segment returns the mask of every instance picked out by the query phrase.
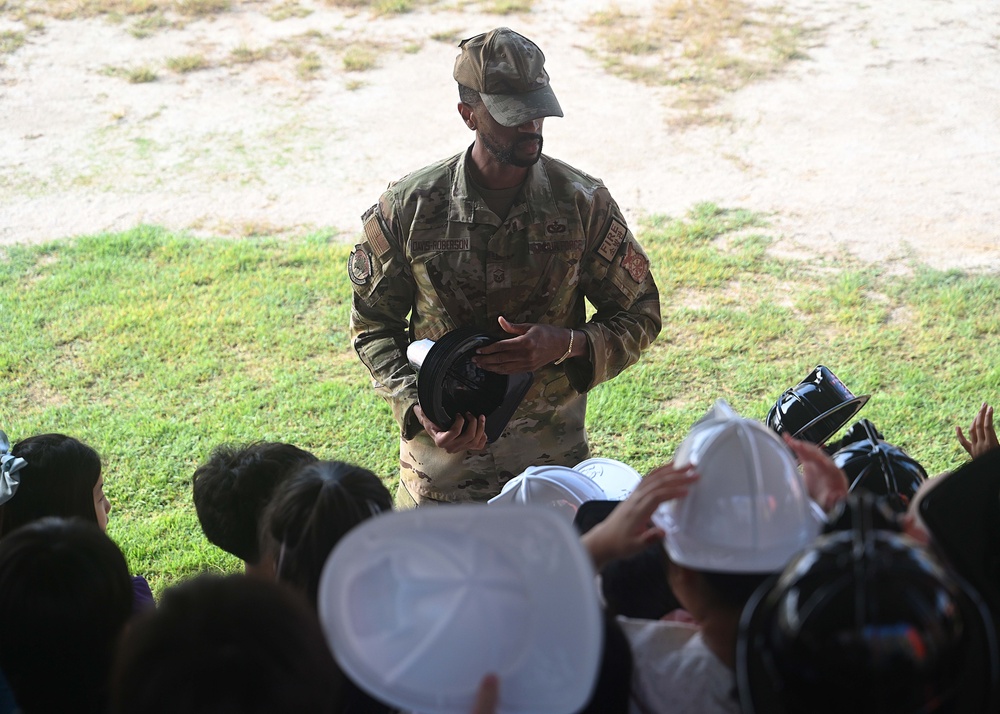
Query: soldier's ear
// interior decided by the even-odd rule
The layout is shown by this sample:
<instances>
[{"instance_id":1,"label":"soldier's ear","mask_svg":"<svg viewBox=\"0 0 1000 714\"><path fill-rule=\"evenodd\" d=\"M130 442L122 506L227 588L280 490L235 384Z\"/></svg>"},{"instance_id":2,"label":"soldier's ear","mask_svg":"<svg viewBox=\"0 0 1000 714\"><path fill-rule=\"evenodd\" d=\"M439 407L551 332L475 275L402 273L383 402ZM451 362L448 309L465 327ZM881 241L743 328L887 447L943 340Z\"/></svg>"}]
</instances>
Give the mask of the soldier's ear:
<instances>
[{"instance_id":1,"label":"soldier's ear","mask_svg":"<svg viewBox=\"0 0 1000 714\"><path fill-rule=\"evenodd\" d=\"M471 130L476 130L476 124L475 115L473 109L468 105L460 102L457 106L459 112L466 126Z\"/></svg>"}]
</instances>

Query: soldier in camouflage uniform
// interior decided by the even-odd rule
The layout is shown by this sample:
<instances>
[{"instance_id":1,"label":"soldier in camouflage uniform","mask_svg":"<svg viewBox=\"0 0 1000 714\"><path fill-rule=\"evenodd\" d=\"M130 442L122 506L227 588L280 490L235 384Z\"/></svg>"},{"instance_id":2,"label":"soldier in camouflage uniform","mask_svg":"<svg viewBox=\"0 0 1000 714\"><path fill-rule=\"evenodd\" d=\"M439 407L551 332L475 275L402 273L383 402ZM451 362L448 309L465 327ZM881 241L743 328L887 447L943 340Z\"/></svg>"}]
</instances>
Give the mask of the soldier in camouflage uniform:
<instances>
[{"instance_id":1,"label":"soldier in camouflage uniform","mask_svg":"<svg viewBox=\"0 0 1000 714\"><path fill-rule=\"evenodd\" d=\"M351 254L348 270L354 289L351 324L354 347L372 374L375 388L391 405L401 431L399 505L488 500L511 478L533 464L575 465L590 455L585 426L586 392L635 363L661 329L659 298L646 256L602 182L541 153L543 117L563 115L548 82L542 53L531 41L504 27L464 41L454 69L462 101L458 112L477 138L468 150L413 173L392 184L364 217L364 239ZM459 415L447 431L432 422L417 405L416 375L405 357L409 342L426 338L434 340L461 326L474 326L503 340L478 349L475 364L503 375L532 371L536 380L500 438L487 446L484 416ZM587 322L585 301L597 310Z\"/></svg>"}]
</instances>

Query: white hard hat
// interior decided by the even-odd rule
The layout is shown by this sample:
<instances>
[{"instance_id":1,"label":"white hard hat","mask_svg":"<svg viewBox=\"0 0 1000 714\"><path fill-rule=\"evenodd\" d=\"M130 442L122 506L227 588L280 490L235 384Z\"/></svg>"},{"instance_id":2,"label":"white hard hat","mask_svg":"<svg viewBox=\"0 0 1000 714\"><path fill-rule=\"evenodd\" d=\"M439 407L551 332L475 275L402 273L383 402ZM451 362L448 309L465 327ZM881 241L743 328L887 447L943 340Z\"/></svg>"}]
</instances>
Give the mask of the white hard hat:
<instances>
[{"instance_id":1,"label":"white hard hat","mask_svg":"<svg viewBox=\"0 0 1000 714\"><path fill-rule=\"evenodd\" d=\"M506 482L500 494L487 501L491 504L532 504L545 506L562 514L568 522L572 522L580 505L586 501L607 499L605 492L589 476L568 467L553 465L529 466L524 472Z\"/></svg>"},{"instance_id":2,"label":"white hard hat","mask_svg":"<svg viewBox=\"0 0 1000 714\"><path fill-rule=\"evenodd\" d=\"M641 476L634 468L620 461L608 458L596 457L581 461L573 469L584 474L594 481L604 492L606 500L625 500L639 484L641 480Z\"/></svg>"},{"instance_id":3,"label":"white hard hat","mask_svg":"<svg viewBox=\"0 0 1000 714\"><path fill-rule=\"evenodd\" d=\"M689 488L688 496L662 504L654 516L654 522L666 531L666 547L672 562L698 570L739 573L780 572L794 554L812 542L820 531L821 519L809 498L792 453L775 433L759 422L741 417L722 399L693 428L677 450L674 461L677 466L694 465L701 478Z\"/></svg>"}]
</instances>

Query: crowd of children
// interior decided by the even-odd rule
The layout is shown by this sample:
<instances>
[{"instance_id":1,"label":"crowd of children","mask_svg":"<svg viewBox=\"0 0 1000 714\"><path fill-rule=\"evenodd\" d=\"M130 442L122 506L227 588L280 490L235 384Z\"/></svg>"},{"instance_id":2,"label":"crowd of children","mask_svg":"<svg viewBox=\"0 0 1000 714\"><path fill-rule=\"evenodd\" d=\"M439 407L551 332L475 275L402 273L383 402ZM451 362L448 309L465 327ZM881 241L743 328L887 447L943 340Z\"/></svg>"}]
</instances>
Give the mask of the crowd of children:
<instances>
[{"instance_id":1,"label":"crowd of children","mask_svg":"<svg viewBox=\"0 0 1000 714\"><path fill-rule=\"evenodd\" d=\"M761 422L743 418L719 401L681 442L672 461L650 472L627 499L606 509L572 545L590 558L588 584L604 593L596 671L577 678L587 703L573 712L963 712L997 711L1000 685L1000 451L990 406L983 404L967 433L959 428L956 436L973 460L952 472L923 482L902 451L885 442L869 422L851 430L852 462L845 470L821 446L777 435ZM105 532L109 510L98 453L77 439L45 433L11 444L0 435L0 713L79 712L388 712L404 710L394 689L356 683L330 635L323 599L341 573L324 571L338 545L393 521L393 497L375 474L359 466L319 458L291 444L261 443L216 449L193 474L193 502L207 539L245 562L245 574L203 575L168 589L156 604L145 580L130 574L122 553ZM420 611L421 583L399 584L434 566L432 547L427 562L391 563L377 590L398 616L397 632L443 613ZM459 684L469 692L464 710L479 714L530 709L504 708L504 667ZM473 576L487 579L502 554L472 560ZM357 627L377 634L390 625L359 612ZM421 510L425 530L446 509ZM517 517L531 520L535 507L521 507ZM421 655L433 672L434 647Z\"/></svg>"}]
</instances>

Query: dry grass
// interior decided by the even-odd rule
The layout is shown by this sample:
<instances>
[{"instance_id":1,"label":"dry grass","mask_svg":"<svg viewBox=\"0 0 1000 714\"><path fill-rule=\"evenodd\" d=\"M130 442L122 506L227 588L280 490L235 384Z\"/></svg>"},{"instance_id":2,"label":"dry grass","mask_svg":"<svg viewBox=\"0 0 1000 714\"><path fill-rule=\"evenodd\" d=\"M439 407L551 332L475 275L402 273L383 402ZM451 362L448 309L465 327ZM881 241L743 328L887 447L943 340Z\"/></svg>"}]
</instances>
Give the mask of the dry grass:
<instances>
[{"instance_id":1,"label":"dry grass","mask_svg":"<svg viewBox=\"0 0 1000 714\"><path fill-rule=\"evenodd\" d=\"M448 30L438 31L431 34L430 39L448 44L456 44L463 39L464 39L465 35L461 29L450 29Z\"/></svg>"},{"instance_id":2,"label":"dry grass","mask_svg":"<svg viewBox=\"0 0 1000 714\"><path fill-rule=\"evenodd\" d=\"M266 15L273 21L281 21L292 18L299 18L309 16L313 11L300 5L296 0L286 0L286 1L269 9Z\"/></svg>"},{"instance_id":3,"label":"dry grass","mask_svg":"<svg viewBox=\"0 0 1000 714\"><path fill-rule=\"evenodd\" d=\"M531 12L534 5L534 0L493 0L484 5L483 10L489 13L502 15L506 15Z\"/></svg>"},{"instance_id":4,"label":"dry grass","mask_svg":"<svg viewBox=\"0 0 1000 714\"><path fill-rule=\"evenodd\" d=\"M270 59L273 52L271 47L251 47L245 44L241 44L231 50L229 57L232 62L238 64L249 64L265 60Z\"/></svg>"},{"instance_id":5,"label":"dry grass","mask_svg":"<svg viewBox=\"0 0 1000 714\"><path fill-rule=\"evenodd\" d=\"M123 75L130 84L138 84L154 82L158 79L158 75L154 69L148 66L143 65L126 69Z\"/></svg>"},{"instance_id":6,"label":"dry grass","mask_svg":"<svg viewBox=\"0 0 1000 714\"><path fill-rule=\"evenodd\" d=\"M327 4L333 6L359 9L366 8L370 10L373 14L381 15L386 14L399 14L409 12L413 10L415 4L413 0L326 0Z\"/></svg>"},{"instance_id":7,"label":"dry grass","mask_svg":"<svg viewBox=\"0 0 1000 714\"><path fill-rule=\"evenodd\" d=\"M640 13L628 14L615 5L590 17L590 25L597 30L600 42L596 53L611 72L648 85L672 86L677 90L671 104L680 111L680 123L705 123L719 120L711 109L721 96L780 69L786 62L803 57L803 27L787 19L780 8L759 9L744 0L659 0Z\"/></svg>"},{"instance_id":8,"label":"dry grass","mask_svg":"<svg viewBox=\"0 0 1000 714\"><path fill-rule=\"evenodd\" d=\"M131 24L128 30L129 34L137 38L142 39L151 36L157 31L175 26L162 11L158 11L138 16Z\"/></svg>"},{"instance_id":9,"label":"dry grass","mask_svg":"<svg viewBox=\"0 0 1000 714\"><path fill-rule=\"evenodd\" d=\"M359 72L373 69L377 66L378 56L376 49L369 45L356 44L348 47L345 51L342 60L344 69L349 72Z\"/></svg>"},{"instance_id":10,"label":"dry grass","mask_svg":"<svg viewBox=\"0 0 1000 714\"><path fill-rule=\"evenodd\" d=\"M230 0L177 0L174 4L175 9L183 15L191 17L203 17L215 15L228 11L231 6Z\"/></svg>"},{"instance_id":11,"label":"dry grass","mask_svg":"<svg viewBox=\"0 0 1000 714\"><path fill-rule=\"evenodd\" d=\"M301 79L306 81L315 79L322 66L322 62L317 52L306 52L299 61L296 67L297 76Z\"/></svg>"},{"instance_id":12,"label":"dry grass","mask_svg":"<svg viewBox=\"0 0 1000 714\"><path fill-rule=\"evenodd\" d=\"M242 0L25 0L20 6L26 10L60 19L77 19L103 16L113 21L121 21L155 14L176 16L184 20L211 17L231 10L234 3Z\"/></svg>"},{"instance_id":13,"label":"dry grass","mask_svg":"<svg viewBox=\"0 0 1000 714\"><path fill-rule=\"evenodd\" d=\"M12 54L25 44L25 36L23 32L8 30L0 32L0 55Z\"/></svg>"},{"instance_id":14,"label":"dry grass","mask_svg":"<svg viewBox=\"0 0 1000 714\"><path fill-rule=\"evenodd\" d=\"M32 4L34 8L58 19L73 19L102 16L108 16L114 19L120 19L124 17L136 16L163 10L167 4L161 0L49 0L51 1Z\"/></svg>"},{"instance_id":15,"label":"dry grass","mask_svg":"<svg viewBox=\"0 0 1000 714\"><path fill-rule=\"evenodd\" d=\"M186 55L168 58L166 62L167 67L172 71L180 74L184 74L200 70L205 69L211 66L207 59L202 55L196 54L194 55Z\"/></svg>"}]
</instances>

